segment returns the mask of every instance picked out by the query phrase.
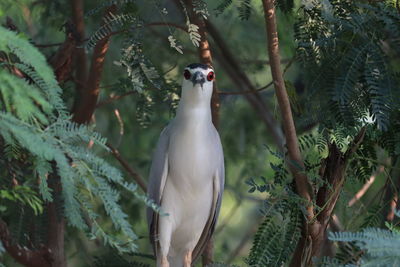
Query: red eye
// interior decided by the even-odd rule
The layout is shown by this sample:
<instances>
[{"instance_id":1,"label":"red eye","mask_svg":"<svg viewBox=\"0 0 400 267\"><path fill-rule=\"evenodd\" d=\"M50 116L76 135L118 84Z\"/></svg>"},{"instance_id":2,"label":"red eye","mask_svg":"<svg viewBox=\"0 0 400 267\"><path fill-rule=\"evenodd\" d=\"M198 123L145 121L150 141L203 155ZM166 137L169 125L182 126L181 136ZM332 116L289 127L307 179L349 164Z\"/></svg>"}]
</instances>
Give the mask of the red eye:
<instances>
[{"instance_id":1,"label":"red eye","mask_svg":"<svg viewBox=\"0 0 400 267\"><path fill-rule=\"evenodd\" d=\"M215 76L213 71L210 71L207 76L207 80L210 81L214 80Z\"/></svg>"},{"instance_id":2,"label":"red eye","mask_svg":"<svg viewBox=\"0 0 400 267\"><path fill-rule=\"evenodd\" d=\"M191 78L191 74L189 70L185 70L183 76L184 74L184 78L187 80L189 80Z\"/></svg>"}]
</instances>

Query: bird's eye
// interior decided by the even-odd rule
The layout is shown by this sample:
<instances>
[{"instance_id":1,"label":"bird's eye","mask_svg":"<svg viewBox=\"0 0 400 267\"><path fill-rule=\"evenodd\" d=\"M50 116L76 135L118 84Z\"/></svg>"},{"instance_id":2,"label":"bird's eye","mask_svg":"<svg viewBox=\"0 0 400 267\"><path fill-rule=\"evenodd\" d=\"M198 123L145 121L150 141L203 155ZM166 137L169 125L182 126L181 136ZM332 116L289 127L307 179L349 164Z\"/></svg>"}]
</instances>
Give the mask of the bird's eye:
<instances>
[{"instance_id":1,"label":"bird's eye","mask_svg":"<svg viewBox=\"0 0 400 267\"><path fill-rule=\"evenodd\" d=\"M210 71L207 76L207 80L210 81L214 80L215 76L214 72L212 71Z\"/></svg>"},{"instance_id":2,"label":"bird's eye","mask_svg":"<svg viewBox=\"0 0 400 267\"><path fill-rule=\"evenodd\" d=\"M184 78L187 80L189 80L191 78L191 74L189 70L185 70L183 76L184 74Z\"/></svg>"}]
</instances>

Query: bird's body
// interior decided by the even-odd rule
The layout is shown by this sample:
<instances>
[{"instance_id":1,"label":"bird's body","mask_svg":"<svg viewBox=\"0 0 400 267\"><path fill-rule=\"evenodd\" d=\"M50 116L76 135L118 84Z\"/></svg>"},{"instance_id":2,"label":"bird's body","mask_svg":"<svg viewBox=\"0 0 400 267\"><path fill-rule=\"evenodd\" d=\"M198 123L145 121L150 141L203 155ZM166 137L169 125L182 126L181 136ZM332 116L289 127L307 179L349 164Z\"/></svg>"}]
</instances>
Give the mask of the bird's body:
<instances>
[{"instance_id":1,"label":"bird's body","mask_svg":"<svg viewBox=\"0 0 400 267\"><path fill-rule=\"evenodd\" d=\"M192 259L198 256L211 236L215 226L221 202L224 180L224 170L223 153L219 135L212 123L211 116L210 102L212 90L212 81L207 87L200 83L193 82L192 88L188 88L188 84L184 79L181 100L178 108L176 117L164 130L161 134L153 160L150 176L149 196L154 199L169 216L160 216L148 209L148 216L150 231L157 257L159 266L168 266L167 259L172 267L190 266ZM207 73L210 69L205 66L199 70ZM199 67L192 70L198 72Z\"/></svg>"}]
</instances>

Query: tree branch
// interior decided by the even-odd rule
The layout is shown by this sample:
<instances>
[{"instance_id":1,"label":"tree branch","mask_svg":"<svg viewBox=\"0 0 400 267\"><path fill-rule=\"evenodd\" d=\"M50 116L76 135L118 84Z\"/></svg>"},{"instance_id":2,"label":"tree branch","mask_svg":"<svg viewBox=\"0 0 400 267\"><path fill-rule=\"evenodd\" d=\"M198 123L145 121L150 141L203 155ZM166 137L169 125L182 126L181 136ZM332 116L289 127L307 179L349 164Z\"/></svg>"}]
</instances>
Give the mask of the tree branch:
<instances>
[{"instance_id":1,"label":"tree branch","mask_svg":"<svg viewBox=\"0 0 400 267\"><path fill-rule=\"evenodd\" d=\"M379 166L377 171L371 175L367 182L362 186L362 187L354 196L348 203L348 207L350 207L354 205L358 200L362 198L362 196L366 193L369 188L373 183L375 180L376 176L383 172L384 170L384 166Z\"/></svg>"},{"instance_id":2,"label":"tree branch","mask_svg":"<svg viewBox=\"0 0 400 267\"><path fill-rule=\"evenodd\" d=\"M122 98L130 95L135 94L138 92L136 91L131 91L124 93L125 94L111 96L107 99L98 103L96 106L96 108L98 108L102 106L110 103L114 101L118 100Z\"/></svg>"},{"instance_id":3,"label":"tree branch","mask_svg":"<svg viewBox=\"0 0 400 267\"><path fill-rule=\"evenodd\" d=\"M18 245L13 244L11 235L5 222L0 219L0 239L5 249L10 255L12 257L19 263L27 266L36 267L51 267L52 258L51 251L44 247L38 250L27 249L26 247L22 247Z\"/></svg>"},{"instance_id":4,"label":"tree branch","mask_svg":"<svg viewBox=\"0 0 400 267\"><path fill-rule=\"evenodd\" d=\"M205 21L207 31L213 39L215 44L217 45L221 54L214 52L214 54L220 63L232 80L234 84L238 85L239 90L243 91L246 87L249 91L253 91L257 90L252 84L250 80L242 70L239 64L236 60L234 56L214 25L209 20ZM284 146L284 138L280 126L275 119L269 109L264 103L258 92L250 94L244 94L245 98L246 98L265 124L278 148L278 149L282 151Z\"/></svg>"},{"instance_id":5,"label":"tree branch","mask_svg":"<svg viewBox=\"0 0 400 267\"><path fill-rule=\"evenodd\" d=\"M186 28L183 26L175 23L167 22L152 22L144 25L144 27L160 26L173 27L177 29L181 30L185 32L188 32L187 28Z\"/></svg>"},{"instance_id":6,"label":"tree branch","mask_svg":"<svg viewBox=\"0 0 400 267\"><path fill-rule=\"evenodd\" d=\"M272 75L277 99L281 113L288 151L289 159L292 163L289 163L289 167L294 177L296 185L297 193L307 201L307 218L310 219L314 217L314 212L312 202L312 189L307 177L304 173L304 164L301 156L290 104L289 98L287 94L280 66L279 43L276 22L274 2L273 0L262 0L263 4L266 26L266 32L268 40L268 51L271 71ZM293 163L294 162L299 167L296 167Z\"/></svg>"},{"instance_id":7,"label":"tree branch","mask_svg":"<svg viewBox=\"0 0 400 267\"><path fill-rule=\"evenodd\" d=\"M144 192L147 192L147 187L145 182L141 176L133 169L130 167L127 161L123 159L118 150L111 145L112 144L106 143L107 147L111 150L112 154L120 163L126 170L134 179L136 182Z\"/></svg>"},{"instance_id":8,"label":"tree branch","mask_svg":"<svg viewBox=\"0 0 400 267\"><path fill-rule=\"evenodd\" d=\"M218 91L218 94L225 95L238 95L249 94L253 94L264 90L268 88L273 85L273 80L266 85L260 88L251 90L242 91L236 92ZM283 74L285 74L294 61L295 58L293 57L292 59L288 61L288 65L285 68L283 72ZM266 64L270 64L268 60Z\"/></svg>"},{"instance_id":9,"label":"tree branch","mask_svg":"<svg viewBox=\"0 0 400 267\"><path fill-rule=\"evenodd\" d=\"M86 85L82 92L81 98L74 113L73 120L78 123L89 123L96 107L97 102L100 90L99 87L103 69L105 57L109 47L109 35L98 42L95 47L93 53L91 66L88 77ZM110 13L116 13L116 5L112 4L106 11L105 17Z\"/></svg>"}]
</instances>

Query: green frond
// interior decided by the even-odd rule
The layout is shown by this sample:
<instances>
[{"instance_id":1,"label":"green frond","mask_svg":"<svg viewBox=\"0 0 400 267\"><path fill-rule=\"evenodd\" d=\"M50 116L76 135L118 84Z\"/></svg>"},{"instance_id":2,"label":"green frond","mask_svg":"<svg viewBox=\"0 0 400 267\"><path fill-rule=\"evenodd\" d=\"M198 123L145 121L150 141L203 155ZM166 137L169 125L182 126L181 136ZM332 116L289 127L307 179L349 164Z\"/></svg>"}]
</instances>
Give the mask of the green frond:
<instances>
[{"instance_id":1,"label":"green frond","mask_svg":"<svg viewBox=\"0 0 400 267\"><path fill-rule=\"evenodd\" d=\"M111 34L118 29L122 28L131 23L133 23L137 22L137 21L136 17L130 14L119 14L117 15L110 13L104 18L104 25L103 25L92 34L87 42L85 47L86 49L90 49L94 47L98 42Z\"/></svg>"},{"instance_id":2,"label":"green frond","mask_svg":"<svg viewBox=\"0 0 400 267\"><path fill-rule=\"evenodd\" d=\"M133 3L137 1L135 0L112 0L110 1L104 1L96 6L96 7L86 12L85 15L86 18L90 17L105 9L106 8L111 6L112 5L116 5L119 7L120 7L128 3Z\"/></svg>"},{"instance_id":3,"label":"green frond","mask_svg":"<svg viewBox=\"0 0 400 267\"><path fill-rule=\"evenodd\" d=\"M254 238L253 244L249 256L246 260L249 266L281 266L290 260L290 256L294 249L300 236L301 218L300 213L295 205L287 205L284 202L281 211L276 210L272 207L272 213L266 215L264 221L260 226ZM277 208L281 205L278 205Z\"/></svg>"},{"instance_id":4,"label":"green frond","mask_svg":"<svg viewBox=\"0 0 400 267\"><path fill-rule=\"evenodd\" d=\"M357 47L350 50L345 56L343 60L344 73L337 79L335 84L334 99L339 102L339 105L345 105L349 103L349 99L353 98L356 91L356 85L359 78L361 74L362 67L364 66L367 55L367 52L370 45L369 42L360 48Z\"/></svg>"},{"instance_id":5,"label":"green frond","mask_svg":"<svg viewBox=\"0 0 400 267\"><path fill-rule=\"evenodd\" d=\"M228 7L232 5L233 1L234 0L221 0L220 4L214 9L216 16L217 16L223 13Z\"/></svg>"},{"instance_id":6,"label":"green frond","mask_svg":"<svg viewBox=\"0 0 400 267\"><path fill-rule=\"evenodd\" d=\"M278 8L284 13L288 13L292 12L292 11L294 7L294 0L278 0L276 3L277 8Z\"/></svg>"},{"instance_id":7,"label":"green frond","mask_svg":"<svg viewBox=\"0 0 400 267\"><path fill-rule=\"evenodd\" d=\"M251 0L240 0L239 3L240 1L238 8L239 14L239 18L242 20L248 20L250 17L252 11L251 8Z\"/></svg>"},{"instance_id":8,"label":"green frond","mask_svg":"<svg viewBox=\"0 0 400 267\"><path fill-rule=\"evenodd\" d=\"M6 111L14 114L23 121L28 121L36 119L43 124L48 124L47 115L52 111L52 107L48 101L44 97L38 89L33 87L24 80L19 78L4 70L0 70L0 92ZM15 108L17 107L24 107L22 108Z\"/></svg>"},{"instance_id":9,"label":"green frond","mask_svg":"<svg viewBox=\"0 0 400 267\"><path fill-rule=\"evenodd\" d=\"M195 0L192 2L193 6L193 11L197 14L201 15L204 19L207 19L209 16L210 15L208 11L207 4L204 0Z\"/></svg>"},{"instance_id":10,"label":"green frond","mask_svg":"<svg viewBox=\"0 0 400 267\"><path fill-rule=\"evenodd\" d=\"M53 107L54 112L58 115L59 118L66 119L68 116L68 112L63 101L61 97L62 90L57 83L50 83L46 82L33 68L29 66L24 64L16 63L15 66L22 71L35 83L37 87L41 89L44 94L49 102ZM50 116L51 118L55 118L58 116Z\"/></svg>"}]
</instances>

